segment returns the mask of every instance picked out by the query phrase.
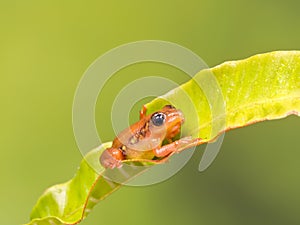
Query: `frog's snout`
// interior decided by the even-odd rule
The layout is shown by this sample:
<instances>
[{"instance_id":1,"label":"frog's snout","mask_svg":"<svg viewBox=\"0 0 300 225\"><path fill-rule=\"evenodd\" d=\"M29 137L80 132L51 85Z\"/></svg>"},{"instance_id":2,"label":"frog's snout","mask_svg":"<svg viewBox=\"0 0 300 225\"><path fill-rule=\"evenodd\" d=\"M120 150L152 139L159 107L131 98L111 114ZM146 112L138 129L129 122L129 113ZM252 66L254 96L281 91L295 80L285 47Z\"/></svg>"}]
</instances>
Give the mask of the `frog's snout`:
<instances>
[{"instance_id":1,"label":"frog's snout","mask_svg":"<svg viewBox=\"0 0 300 225\"><path fill-rule=\"evenodd\" d=\"M180 110L175 108L174 106L170 105L165 105L162 111L167 115L167 124L171 126L176 126L183 124L185 120L183 112Z\"/></svg>"},{"instance_id":2,"label":"frog's snout","mask_svg":"<svg viewBox=\"0 0 300 225\"><path fill-rule=\"evenodd\" d=\"M184 116L181 110L178 110L178 115L181 121L181 124L183 124L185 120Z\"/></svg>"},{"instance_id":3,"label":"frog's snout","mask_svg":"<svg viewBox=\"0 0 300 225\"><path fill-rule=\"evenodd\" d=\"M172 126L179 125L183 124L185 120L184 116L182 112L183 111L177 110L173 112L168 115L169 119L168 120L168 124Z\"/></svg>"}]
</instances>

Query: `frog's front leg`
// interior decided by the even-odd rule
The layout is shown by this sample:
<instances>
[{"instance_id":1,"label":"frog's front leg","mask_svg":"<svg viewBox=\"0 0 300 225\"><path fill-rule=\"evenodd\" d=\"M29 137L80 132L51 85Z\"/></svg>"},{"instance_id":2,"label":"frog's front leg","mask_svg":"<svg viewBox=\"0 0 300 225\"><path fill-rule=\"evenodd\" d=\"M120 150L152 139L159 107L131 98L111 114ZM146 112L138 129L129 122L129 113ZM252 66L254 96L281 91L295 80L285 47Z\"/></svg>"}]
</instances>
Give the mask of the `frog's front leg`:
<instances>
[{"instance_id":1,"label":"frog's front leg","mask_svg":"<svg viewBox=\"0 0 300 225\"><path fill-rule=\"evenodd\" d=\"M172 153L177 153L184 150L201 144L205 143L207 142L201 139L202 138L197 138L193 139L192 137L185 137L183 138L178 140L171 143L155 149L153 149L154 155L157 157L164 157Z\"/></svg>"}]
</instances>

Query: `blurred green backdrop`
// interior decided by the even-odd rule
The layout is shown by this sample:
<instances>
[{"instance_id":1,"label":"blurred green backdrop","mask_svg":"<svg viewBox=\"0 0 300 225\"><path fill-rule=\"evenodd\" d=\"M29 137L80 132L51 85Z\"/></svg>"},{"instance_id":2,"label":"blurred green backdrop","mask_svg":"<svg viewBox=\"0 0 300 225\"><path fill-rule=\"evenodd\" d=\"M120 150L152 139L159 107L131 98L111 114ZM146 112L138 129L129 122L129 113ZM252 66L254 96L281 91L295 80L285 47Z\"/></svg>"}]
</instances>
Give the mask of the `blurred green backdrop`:
<instances>
[{"instance_id":1,"label":"blurred green backdrop","mask_svg":"<svg viewBox=\"0 0 300 225\"><path fill-rule=\"evenodd\" d=\"M82 157L76 145L72 128L72 103L77 84L86 69L98 56L119 45L138 40L153 39L175 42L192 50L205 60L210 67L227 60L240 59L258 53L276 50L300 49L300 43L300 2L295 0L275 1L240 1L236 0L220 1L211 0L165 1L88 1L72 0L60 1L56 0L46 1L10 1L0 0L0 72L1 126L0 135L1 161L0 166L1 176L0 225L27 223L31 209L40 195L48 186L65 181L72 177ZM300 119L294 116L286 119L261 123L227 133L220 153L210 168L201 174L197 169L203 147L199 147L198 151L188 165L175 176L162 183L146 187L124 187L99 204L82 224L203 224L207 225L220 224L242 225L249 224L280 225L285 224L296 225L300 224L299 134L300 130ZM167 76L178 82L183 82L188 78L176 69L157 64L146 63L140 66L125 69L110 80L111 89L116 94L121 86L140 76L154 75ZM108 99L104 89L97 106L97 127L104 140L111 140L114 136L110 123L110 107L114 93Z\"/></svg>"}]
</instances>

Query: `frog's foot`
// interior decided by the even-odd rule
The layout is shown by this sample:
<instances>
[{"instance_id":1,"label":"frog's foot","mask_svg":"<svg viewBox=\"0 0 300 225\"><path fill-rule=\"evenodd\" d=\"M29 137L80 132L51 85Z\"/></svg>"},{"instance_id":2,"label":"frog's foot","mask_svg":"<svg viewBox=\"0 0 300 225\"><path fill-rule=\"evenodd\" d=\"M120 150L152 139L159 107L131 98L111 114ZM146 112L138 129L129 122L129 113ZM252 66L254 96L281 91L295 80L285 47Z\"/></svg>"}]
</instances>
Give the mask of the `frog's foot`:
<instances>
[{"instance_id":1,"label":"frog's foot","mask_svg":"<svg viewBox=\"0 0 300 225\"><path fill-rule=\"evenodd\" d=\"M118 168L122 167L122 163L123 155L121 158L120 152L122 155L122 152L117 149L111 148L107 149L102 153L102 154L100 158L100 162L103 167L112 169L117 168Z\"/></svg>"},{"instance_id":2,"label":"frog's foot","mask_svg":"<svg viewBox=\"0 0 300 225\"><path fill-rule=\"evenodd\" d=\"M146 106L144 104L142 108L140 111L140 120L144 118L146 116L147 110Z\"/></svg>"}]
</instances>

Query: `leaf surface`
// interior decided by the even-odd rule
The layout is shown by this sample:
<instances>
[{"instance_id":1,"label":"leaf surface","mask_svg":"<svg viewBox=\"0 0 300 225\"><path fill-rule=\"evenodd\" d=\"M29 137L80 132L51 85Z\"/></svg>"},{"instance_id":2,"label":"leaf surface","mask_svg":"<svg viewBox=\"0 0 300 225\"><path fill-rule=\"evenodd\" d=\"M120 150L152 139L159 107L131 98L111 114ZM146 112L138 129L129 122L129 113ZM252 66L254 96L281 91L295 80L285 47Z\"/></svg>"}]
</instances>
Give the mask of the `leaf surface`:
<instances>
[{"instance_id":1,"label":"leaf surface","mask_svg":"<svg viewBox=\"0 0 300 225\"><path fill-rule=\"evenodd\" d=\"M256 55L244 60L226 62L213 68L200 71L195 77L186 83L162 96L155 99L146 105L149 114L160 109L167 104L171 104L182 111L186 120L182 128L182 136L200 137L206 142L213 141L223 131L245 126L260 121L278 119L291 114L300 115L300 51L280 51ZM82 161L78 170L74 177L68 182L50 187L39 199L32 211L30 225L76 224L86 217L95 205L120 187L122 183L128 181L146 170L148 166L158 162L154 161L132 162L130 163L146 165L127 169L107 171L102 168L99 162L100 154L112 144L109 142L102 145L88 153ZM105 177L113 175L117 176L120 182L113 182Z\"/></svg>"}]
</instances>

